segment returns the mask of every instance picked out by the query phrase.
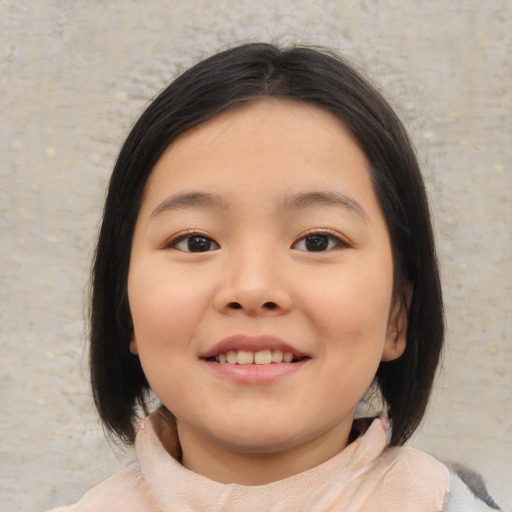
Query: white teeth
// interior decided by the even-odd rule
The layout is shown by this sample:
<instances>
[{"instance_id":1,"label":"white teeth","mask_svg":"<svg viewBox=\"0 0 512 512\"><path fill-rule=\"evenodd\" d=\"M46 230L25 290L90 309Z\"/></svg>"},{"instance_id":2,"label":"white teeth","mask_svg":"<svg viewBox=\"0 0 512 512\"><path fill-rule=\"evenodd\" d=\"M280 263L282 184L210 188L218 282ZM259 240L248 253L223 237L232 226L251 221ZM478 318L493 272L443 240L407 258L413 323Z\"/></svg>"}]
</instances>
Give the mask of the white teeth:
<instances>
[{"instance_id":1,"label":"white teeth","mask_svg":"<svg viewBox=\"0 0 512 512\"><path fill-rule=\"evenodd\" d=\"M272 362L277 363L281 363L283 360L283 353L280 351L273 351L272 354Z\"/></svg>"},{"instance_id":2,"label":"white teeth","mask_svg":"<svg viewBox=\"0 0 512 512\"><path fill-rule=\"evenodd\" d=\"M283 355L283 359L285 363L288 363L292 362L293 358L293 354L289 353L284 353Z\"/></svg>"},{"instance_id":3,"label":"white teeth","mask_svg":"<svg viewBox=\"0 0 512 512\"><path fill-rule=\"evenodd\" d=\"M239 365L253 364L254 360L254 356L253 352L240 350L237 355L237 361Z\"/></svg>"},{"instance_id":4,"label":"white teeth","mask_svg":"<svg viewBox=\"0 0 512 512\"><path fill-rule=\"evenodd\" d=\"M256 352L254 355L254 362L257 364L271 364L272 360L272 355L270 350L263 350Z\"/></svg>"},{"instance_id":5,"label":"white teeth","mask_svg":"<svg viewBox=\"0 0 512 512\"><path fill-rule=\"evenodd\" d=\"M214 359L219 363L223 363L245 365L251 364L264 365L274 363L278 364L283 362L286 363L291 363L294 358L293 354L288 352L283 352L279 350L274 350L267 349L254 352L242 350L237 351L235 350L230 350L226 353L219 353Z\"/></svg>"}]
</instances>

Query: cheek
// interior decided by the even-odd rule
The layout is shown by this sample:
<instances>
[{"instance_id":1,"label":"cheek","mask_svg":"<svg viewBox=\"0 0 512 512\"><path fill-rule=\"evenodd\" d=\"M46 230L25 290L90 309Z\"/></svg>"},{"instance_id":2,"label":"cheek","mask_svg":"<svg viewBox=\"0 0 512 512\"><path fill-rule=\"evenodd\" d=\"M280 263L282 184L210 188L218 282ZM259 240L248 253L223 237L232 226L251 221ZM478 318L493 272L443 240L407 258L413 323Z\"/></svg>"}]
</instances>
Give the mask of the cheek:
<instances>
[{"instance_id":1,"label":"cheek","mask_svg":"<svg viewBox=\"0 0 512 512\"><path fill-rule=\"evenodd\" d=\"M331 335L338 335L343 339L350 340L366 335L370 336L369 341L373 340L371 334L384 338L386 331L392 292L392 273L385 268L373 267L362 264L358 266L351 266L329 274L327 278L312 279L316 286L304 289L303 298L310 305L307 309L310 315L314 315L316 319L315 324L323 329L331 331Z\"/></svg>"},{"instance_id":2,"label":"cheek","mask_svg":"<svg viewBox=\"0 0 512 512\"><path fill-rule=\"evenodd\" d=\"M186 276L182 273L170 273L166 265L153 264L142 267L135 266L130 271L128 283L128 294L135 335L141 351L141 345L157 347L163 345L171 347L182 341L187 334L193 332L200 318L204 311L206 290L196 282L190 280L190 276Z\"/></svg>"},{"instance_id":3,"label":"cheek","mask_svg":"<svg viewBox=\"0 0 512 512\"><path fill-rule=\"evenodd\" d=\"M324 362L319 371L318 379L324 377L325 387L322 391L333 397L343 397L343 403L355 406L362 397L373 380L381 360L387 334L389 311L392 292L392 282L387 273L378 270L372 271L366 267L364 272L341 272L325 283L322 288L315 288L315 294L309 294L308 300L310 305L309 314L314 320L311 324L317 326L318 336L324 340L322 358Z\"/></svg>"},{"instance_id":4,"label":"cheek","mask_svg":"<svg viewBox=\"0 0 512 512\"><path fill-rule=\"evenodd\" d=\"M128 296L134 328L134 335L137 352L145 375L153 392L171 410L180 409L181 397L187 396L188 377L183 373L194 347L192 342L200 318L204 313L203 301L204 290L182 274L169 272L168 265L155 263L131 267L128 282Z\"/></svg>"}]
</instances>

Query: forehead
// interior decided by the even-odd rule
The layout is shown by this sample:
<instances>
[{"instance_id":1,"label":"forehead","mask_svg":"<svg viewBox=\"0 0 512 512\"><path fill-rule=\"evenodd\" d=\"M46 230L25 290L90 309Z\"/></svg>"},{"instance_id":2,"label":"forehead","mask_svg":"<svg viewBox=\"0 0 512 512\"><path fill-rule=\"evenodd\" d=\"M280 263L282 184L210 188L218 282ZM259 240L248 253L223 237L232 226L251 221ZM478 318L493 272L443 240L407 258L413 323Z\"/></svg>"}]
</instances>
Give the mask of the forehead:
<instances>
[{"instance_id":1,"label":"forehead","mask_svg":"<svg viewBox=\"0 0 512 512\"><path fill-rule=\"evenodd\" d=\"M351 181L361 181L371 186L366 158L355 142L348 128L333 114L314 105L290 100L265 99L234 108L213 119L183 133L167 148L153 169L146 187L146 193L157 193L164 188L179 188L198 184L210 187L222 185L226 188L247 185L251 182L254 186L273 183L277 189L291 191L294 184L305 187L332 186L341 178L347 183Z\"/></svg>"},{"instance_id":2,"label":"forehead","mask_svg":"<svg viewBox=\"0 0 512 512\"><path fill-rule=\"evenodd\" d=\"M301 139L308 140L312 139L317 144L327 143L332 136L337 137L342 134L352 139L350 131L344 123L333 113L312 103L285 98L263 98L238 105L199 125L186 131L178 136L167 149L178 153L181 146L186 144L191 140L199 137L205 141L218 143L223 139L232 140L244 135L253 137L255 144L261 143L268 144L270 135L277 133L281 136L274 142L279 143L288 140L289 136L296 140Z\"/></svg>"}]
</instances>

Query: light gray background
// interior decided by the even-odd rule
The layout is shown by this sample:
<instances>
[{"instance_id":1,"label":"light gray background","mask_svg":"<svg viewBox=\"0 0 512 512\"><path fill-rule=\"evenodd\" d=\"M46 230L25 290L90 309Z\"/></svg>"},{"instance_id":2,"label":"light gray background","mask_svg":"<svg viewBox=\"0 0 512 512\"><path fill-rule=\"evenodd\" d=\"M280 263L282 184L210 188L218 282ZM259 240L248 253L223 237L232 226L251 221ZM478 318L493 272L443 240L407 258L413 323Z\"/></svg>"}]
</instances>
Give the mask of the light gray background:
<instances>
[{"instance_id":1,"label":"light gray background","mask_svg":"<svg viewBox=\"0 0 512 512\"><path fill-rule=\"evenodd\" d=\"M512 510L512 365L511 322L512 122L512 2L457 0L404 1L382 0L239 1L33 0L0 0L0 344L1 348L0 387L0 506L3 511L38 511L78 499L84 491L123 466L132 453L112 450L104 439L88 390L84 317L88 272L106 184L117 152L130 127L146 104L177 72L203 56L234 43L252 40L317 43L336 49L366 69L396 107L415 140L431 197L444 281L449 330L443 368L426 423L412 442L441 459L467 463L481 472L499 503Z\"/></svg>"}]
</instances>

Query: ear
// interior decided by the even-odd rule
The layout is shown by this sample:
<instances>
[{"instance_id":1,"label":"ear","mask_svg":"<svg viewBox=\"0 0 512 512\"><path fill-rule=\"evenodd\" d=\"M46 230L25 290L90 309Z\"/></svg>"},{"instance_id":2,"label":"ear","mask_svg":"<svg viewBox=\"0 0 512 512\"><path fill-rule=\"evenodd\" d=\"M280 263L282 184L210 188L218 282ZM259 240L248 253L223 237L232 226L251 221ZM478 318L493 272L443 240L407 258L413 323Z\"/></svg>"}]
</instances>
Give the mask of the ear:
<instances>
[{"instance_id":1,"label":"ear","mask_svg":"<svg viewBox=\"0 0 512 512\"><path fill-rule=\"evenodd\" d=\"M130 352L134 355L138 355L138 348L137 343L134 332L132 332L132 336L129 344L129 348Z\"/></svg>"},{"instance_id":2,"label":"ear","mask_svg":"<svg viewBox=\"0 0 512 512\"><path fill-rule=\"evenodd\" d=\"M405 350L406 346L407 322L408 312L412 296L412 289L410 285L406 285L401 296L397 297L393 302L389 316L385 343L381 359L381 361L391 361L400 357Z\"/></svg>"}]
</instances>

